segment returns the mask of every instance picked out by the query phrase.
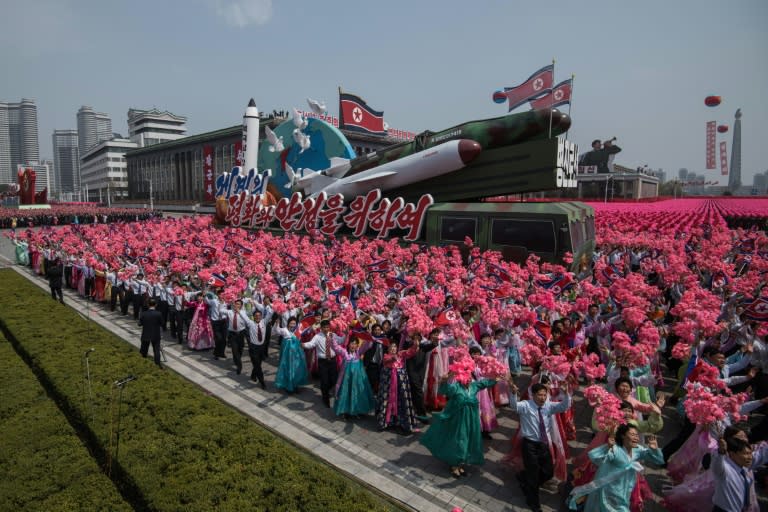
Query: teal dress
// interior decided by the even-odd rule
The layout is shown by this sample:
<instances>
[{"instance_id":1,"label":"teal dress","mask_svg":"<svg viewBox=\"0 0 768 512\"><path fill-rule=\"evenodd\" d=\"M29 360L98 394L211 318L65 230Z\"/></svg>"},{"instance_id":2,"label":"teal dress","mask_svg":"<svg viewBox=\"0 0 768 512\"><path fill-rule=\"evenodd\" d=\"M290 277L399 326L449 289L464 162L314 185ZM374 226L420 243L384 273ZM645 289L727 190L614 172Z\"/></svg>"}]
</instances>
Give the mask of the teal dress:
<instances>
[{"instance_id":1,"label":"teal dress","mask_svg":"<svg viewBox=\"0 0 768 512\"><path fill-rule=\"evenodd\" d=\"M598 466L597 472L592 482L575 488L571 492L569 504L571 509L575 509L578 498L589 495L584 508L585 512L630 512L630 498L637 481L637 472L644 470L638 461L646 461L661 465L665 464L661 449L652 449L642 446L638 446L629 454L624 448L617 446L610 447L606 444L590 451L588 455L594 464Z\"/></svg>"},{"instance_id":2,"label":"teal dress","mask_svg":"<svg viewBox=\"0 0 768 512\"><path fill-rule=\"evenodd\" d=\"M15 244L15 249L16 263L25 266L29 266L30 262L28 249L28 245L26 242L16 241Z\"/></svg>"},{"instance_id":3,"label":"teal dress","mask_svg":"<svg viewBox=\"0 0 768 512\"><path fill-rule=\"evenodd\" d=\"M334 408L336 415L363 415L371 413L375 408L375 398L366 372L360 357L364 351L360 349L355 353L350 354L345 351L341 354L346 360L342 373L339 378Z\"/></svg>"},{"instance_id":4,"label":"teal dress","mask_svg":"<svg viewBox=\"0 0 768 512\"><path fill-rule=\"evenodd\" d=\"M491 387L496 384L496 380L485 379L477 381L473 381L466 387L456 382L445 382L440 385L438 393L445 396L448 400L443 412L433 414L432 423L427 431L420 439L421 444L427 447L434 456L452 466L456 466L460 464L483 464L484 462L479 405L477 394L482 389Z\"/></svg>"},{"instance_id":5,"label":"teal dress","mask_svg":"<svg viewBox=\"0 0 768 512\"><path fill-rule=\"evenodd\" d=\"M289 337L283 337L281 344L281 352L275 382L275 386L288 392L295 392L299 386L308 384L308 374L305 353L301 346L300 342L294 334Z\"/></svg>"}]
</instances>

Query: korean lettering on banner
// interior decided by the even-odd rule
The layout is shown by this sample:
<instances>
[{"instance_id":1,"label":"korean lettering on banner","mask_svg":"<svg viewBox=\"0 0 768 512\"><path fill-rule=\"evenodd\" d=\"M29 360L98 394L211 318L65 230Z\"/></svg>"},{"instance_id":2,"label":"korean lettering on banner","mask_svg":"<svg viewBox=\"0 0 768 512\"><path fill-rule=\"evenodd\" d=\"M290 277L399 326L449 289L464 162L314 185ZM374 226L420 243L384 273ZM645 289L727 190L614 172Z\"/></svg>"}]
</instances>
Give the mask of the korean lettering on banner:
<instances>
[{"instance_id":1,"label":"korean lettering on banner","mask_svg":"<svg viewBox=\"0 0 768 512\"><path fill-rule=\"evenodd\" d=\"M415 241L419 238L426 216L427 209L435 202L432 196L428 194L422 196L417 203L407 203L400 197L393 199L381 199L381 190L374 189L364 196L358 196L349 204L349 211L345 214L343 194L338 194L328 197L323 193L314 198L303 199L302 194L296 191L290 198L283 198L275 205L267 206L261 202L261 195L243 191L229 197L226 222L232 226L267 228L275 219L281 228L287 231L302 229L309 231L318 230L325 235L333 235L344 225L353 231L355 236L361 236L370 230L379 238L387 237L394 228L406 231L402 238L407 241Z\"/></svg>"},{"instance_id":2,"label":"korean lettering on banner","mask_svg":"<svg viewBox=\"0 0 768 512\"><path fill-rule=\"evenodd\" d=\"M706 125L706 169L716 169L716 121L709 121Z\"/></svg>"},{"instance_id":3,"label":"korean lettering on banner","mask_svg":"<svg viewBox=\"0 0 768 512\"><path fill-rule=\"evenodd\" d=\"M214 174L213 151L213 146L203 146L203 176L204 184L203 188L204 192L204 201L209 202L213 202L216 198L214 186Z\"/></svg>"},{"instance_id":4,"label":"korean lettering on banner","mask_svg":"<svg viewBox=\"0 0 768 512\"><path fill-rule=\"evenodd\" d=\"M728 175L727 147L727 143L724 141L720 141L720 159L721 175Z\"/></svg>"},{"instance_id":5,"label":"korean lettering on banner","mask_svg":"<svg viewBox=\"0 0 768 512\"><path fill-rule=\"evenodd\" d=\"M234 146L235 162L235 166L242 167L244 164L244 155L242 143L242 139L235 142Z\"/></svg>"},{"instance_id":6,"label":"korean lettering on banner","mask_svg":"<svg viewBox=\"0 0 768 512\"><path fill-rule=\"evenodd\" d=\"M234 167L230 173L223 173L216 178L216 197L224 197L228 199L233 196L245 192L255 195L263 194L266 191L271 171L262 174L253 169L247 172L243 171L242 167Z\"/></svg>"}]
</instances>

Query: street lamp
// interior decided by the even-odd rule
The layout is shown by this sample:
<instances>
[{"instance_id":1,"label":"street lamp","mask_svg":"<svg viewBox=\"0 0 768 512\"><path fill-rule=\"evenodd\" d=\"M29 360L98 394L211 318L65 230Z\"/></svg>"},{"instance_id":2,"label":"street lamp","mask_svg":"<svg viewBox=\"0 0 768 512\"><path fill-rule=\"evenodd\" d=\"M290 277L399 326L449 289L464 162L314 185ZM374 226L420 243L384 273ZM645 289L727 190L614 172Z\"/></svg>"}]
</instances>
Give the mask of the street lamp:
<instances>
[{"instance_id":1,"label":"street lamp","mask_svg":"<svg viewBox=\"0 0 768 512\"><path fill-rule=\"evenodd\" d=\"M606 177L605 184L605 196L604 203L607 203L608 193L608 185L609 181L614 179L614 175L609 175Z\"/></svg>"}]
</instances>

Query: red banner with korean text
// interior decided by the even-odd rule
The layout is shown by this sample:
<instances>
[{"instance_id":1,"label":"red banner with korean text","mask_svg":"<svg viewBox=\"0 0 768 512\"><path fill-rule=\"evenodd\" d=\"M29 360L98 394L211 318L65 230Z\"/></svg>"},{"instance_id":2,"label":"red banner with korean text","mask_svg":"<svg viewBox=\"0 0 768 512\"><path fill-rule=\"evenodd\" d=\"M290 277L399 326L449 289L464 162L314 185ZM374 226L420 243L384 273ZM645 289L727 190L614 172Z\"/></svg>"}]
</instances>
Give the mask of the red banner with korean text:
<instances>
[{"instance_id":1,"label":"red banner with korean text","mask_svg":"<svg viewBox=\"0 0 768 512\"><path fill-rule=\"evenodd\" d=\"M716 169L716 121L709 121L706 125L706 169Z\"/></svg>"},{"instance_id":2,"label":"red banner with korean text","mask_svg":"<svg viewBox=\"0 0 768 512\"><path fill-rule=\"evenodd\" d=\"M328 196L323 192L312 198L304 198L300 192L294 192L290 198L284 197L275 204L266 204L262 202L262 195L243 192L229 197L226 210L223 214L223 218L217 217L217 222L235 227L267 228L275 222L282 229L286 231L304 230L311 233L315 231L327 235L335 235L343 225L357 237L365 235L380 238L398 236L407 241L415 241L419 239L426 217L427 210L435 203L431 195L425 194L415 203L406 203L400 196L394 199L382 198L380 189L373 189L365 195L358 196L345 207L343 195L339 194Z\"/></svg>"},{"instance_id":3,"label":"red banner with korean text","mask_svg":"<svg viewBox=\"0 0 768 512\"><path fill-rule=\"evenodd\" d=\"M720 141L720 161L721 175L728 175L727 147L726 141Z\"/></svg>"},{"instance_id":4,"label":"red banner with korean text","mask_svg":"<svg viewBox=\"0 0 768 512\"><path fill-rule=\"evenodd\" d=\"M214 164L213 147L209 145L203 146L203 178L204 184L203 188L204 192L204 201L209 202L215 201L215 188L214 184L215 178Z\"/></svg>"},{"instance_id":5,"label":"red banner with korean text","mask_svg":"<svg viewBox=\"0 0 768 512\"><path fill-rule=\"evenodd\" d=\"M237 166L242 167L244 164L244 155L243 151L242 140L240 140L235 142L234 146L234 150L235 160L233 166Z\"/></svg>"}]
</instances>

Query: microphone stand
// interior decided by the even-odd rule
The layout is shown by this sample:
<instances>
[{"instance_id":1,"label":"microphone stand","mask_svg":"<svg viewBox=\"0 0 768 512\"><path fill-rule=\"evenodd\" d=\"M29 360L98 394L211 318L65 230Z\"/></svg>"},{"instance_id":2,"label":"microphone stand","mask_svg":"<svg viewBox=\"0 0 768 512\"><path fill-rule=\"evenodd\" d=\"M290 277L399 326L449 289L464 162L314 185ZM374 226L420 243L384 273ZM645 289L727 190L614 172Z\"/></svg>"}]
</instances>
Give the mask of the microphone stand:
<instances>
[{"instance_id":1,"label":"microphone stand","mask_svg":"<svg viewBox=\"0 0 768 512\"><path fill-rule=\"evenodd\" d=\"M84 400L87 400L86 406L87 412L90 417L91 421L93 421L93 404L92 383L90 371L90 366L89 359L90 353L95 351L95 348L90 348L84 352L82 357L84 365L85 371L85 384L87 388L87 393L84 393Z\"/></svg>"},{"instance_id":2,"label":"microphone stand","mask_svg":"<svg viewBox=\"0 0 768 512\"><path fill-rule=\"evenodd\" d=\"M114 402L114 390L115 388L119 389L117 405L117 422L116 430L114 430L114 444L115 448L113 457L108 457L108 473L111 477L111 471L114 463L118 461L119 453L120 428L121 418L121 410L123 391L126 384L138 378L134 376L130 375L120 380L115 381L112 390L113 392L112 397ZM111 453L111 448L113 436L112 421L110 424L110 450L107 454ZM112 418L112 414L110 414L110 418Z\"/></svg>"}]
</instances>

